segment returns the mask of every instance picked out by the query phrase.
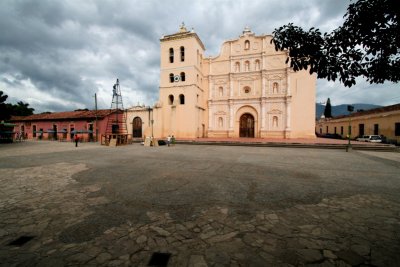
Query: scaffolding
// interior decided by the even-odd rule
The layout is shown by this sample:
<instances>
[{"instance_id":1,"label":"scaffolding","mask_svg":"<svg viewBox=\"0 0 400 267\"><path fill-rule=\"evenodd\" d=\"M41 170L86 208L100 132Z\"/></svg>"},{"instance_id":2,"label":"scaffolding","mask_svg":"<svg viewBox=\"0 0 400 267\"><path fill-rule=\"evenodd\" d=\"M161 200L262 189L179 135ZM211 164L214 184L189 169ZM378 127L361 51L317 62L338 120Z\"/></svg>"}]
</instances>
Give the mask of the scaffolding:
<instances>
[{"instance_id":1,"label":"scaffolding","mask_svg":"<svg viewBox=\"0 0 400 267\"><path fill-rule=\"evenodd\" d=\"M123 104L121 92L118 78L116 82L113 87L113 96L110 110L110 114L108 118L105 134L101 136L101 145L114 146L124 145L128 144L128 134L126 120L126 113L124 109Z\"/></svg>"}]
</instances>

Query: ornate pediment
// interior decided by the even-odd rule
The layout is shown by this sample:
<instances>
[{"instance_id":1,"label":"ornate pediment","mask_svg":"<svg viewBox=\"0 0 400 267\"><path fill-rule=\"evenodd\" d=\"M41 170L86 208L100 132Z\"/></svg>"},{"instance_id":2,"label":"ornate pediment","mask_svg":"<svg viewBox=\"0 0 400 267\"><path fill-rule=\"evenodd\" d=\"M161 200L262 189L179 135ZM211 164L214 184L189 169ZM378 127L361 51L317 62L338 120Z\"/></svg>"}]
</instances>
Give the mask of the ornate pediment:
<instances>
[{"instance_id":1,"label":"ornate pediment","mask_svg":"<svg viewBox=\"0 0 400 267\"><path fill-rule=\"evenodd\" d=\"M266 77L270 80L281 80L285 78L285 74L271 74Z\"/></svg>"},{"instance_id":2,"label":"ornate pediment","mask_svg":"<svg viewBox=\"0 0 400 267\"><path fill-rule=\"evenodd\" d=\"M241 76L243 77L238 77L237 80L241 82L247 82L245 81L253 82L255 79L251 76Z\"/></svg>"},{"instance_id":3,"label":"ornate pediment","mask_svg":"<svg viewBox=\"0 0 400 267\"><path fill-rule=\"evenodd\" d=\"M277 109L272 109L274 110L271 110L267 113L270 114L282 114L283 112L282 111Z\"/></svg>"},{"instance_id":4,"label":"ornate pediment","mask_svg":"<svg viewBox=\"0 0 400 267\"><path fill-rule=\"evenodd\" d=\"M223 79L219 79L215 81L215 84L218 85L223 85L227 83L227 81Z\"/></svg>"}]
</instances>

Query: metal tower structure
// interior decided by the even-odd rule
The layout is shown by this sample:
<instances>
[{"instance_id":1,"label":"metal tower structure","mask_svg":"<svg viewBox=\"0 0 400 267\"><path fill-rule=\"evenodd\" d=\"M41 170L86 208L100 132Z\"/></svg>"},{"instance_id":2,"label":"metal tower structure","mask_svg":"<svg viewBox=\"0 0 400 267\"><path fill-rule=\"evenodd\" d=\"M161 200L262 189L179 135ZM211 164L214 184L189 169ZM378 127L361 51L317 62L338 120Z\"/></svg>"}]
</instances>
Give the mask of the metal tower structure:
<instances>
[{"instance_id":1,"label":"metal tower structure","mask_svg":"<svg viewBox=\"0 0 400 267\"><path fill-rule=\"evenodd\" d=\"M122 97L118 78L115 85L114 83L113 87L113 96L110 110L110 114L108 118L106 130L105 135L105 140L104 145L120 145L127 144L128 138L127 126L126 121L126 114L123 105Z\"/></svg>"}]
</instances>

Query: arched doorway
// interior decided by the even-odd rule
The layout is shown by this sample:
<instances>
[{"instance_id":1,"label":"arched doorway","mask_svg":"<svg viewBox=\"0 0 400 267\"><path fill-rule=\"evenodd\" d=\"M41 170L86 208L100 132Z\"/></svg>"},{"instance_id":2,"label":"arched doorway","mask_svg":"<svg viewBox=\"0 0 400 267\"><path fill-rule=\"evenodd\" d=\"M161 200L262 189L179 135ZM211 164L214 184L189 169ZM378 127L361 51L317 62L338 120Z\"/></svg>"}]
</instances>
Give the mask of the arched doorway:
<instances>
[{"instance_id":1,"label":"arched doorway","mask_svg":"<svg viewBox=\"0 0 400 267\"><path fill-rule=\"evenodd\" d=\"M251 114L245 113L240 118L240 122L239 136L242 137L249 137L254 138L254 118Z\"/></svg>"},{"instance_id":2,"label":"arched doorway","mask_svg":"<svg viewBox=\"0 0 400 267\"><path fill-rule=\"evenodd\" d=\"M133 138L141 138L142 136L142 121L140 117L135 117L133 120L133 129L132 134L133 132Z\"/></svg>"}]
</instances>

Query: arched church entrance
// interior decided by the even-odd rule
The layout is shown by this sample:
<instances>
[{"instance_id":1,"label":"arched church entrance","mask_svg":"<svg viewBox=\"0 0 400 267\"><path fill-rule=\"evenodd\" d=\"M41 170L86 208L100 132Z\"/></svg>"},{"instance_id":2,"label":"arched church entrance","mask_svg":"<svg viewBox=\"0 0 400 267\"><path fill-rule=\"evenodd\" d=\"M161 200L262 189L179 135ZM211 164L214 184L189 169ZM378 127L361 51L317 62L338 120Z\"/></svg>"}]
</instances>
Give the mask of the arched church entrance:
<instances>
[{"instance_id":1,"label":"arched church entrance","mask_svg":"<svg viewBox=\"0 0 400 267\"><path fill-rule=\"evenodd\" d=\"M133 138L141 138L142 136L142 121L140 117L135 117L133 120L133 129L132 134L133 132Z\"/></svg>"},{"instance_id":2,"label":"arched church entrance","mask_svg":"<svg viewBox=\"0 0 400 267\"><path fill-rule=\"evenodd\" d=\"M239 136L242 137L247 137L254 138L254 128L255 122L254 118L251 114L245 113L240 117L239 130Z\"/></svg>"}]
</instances>

